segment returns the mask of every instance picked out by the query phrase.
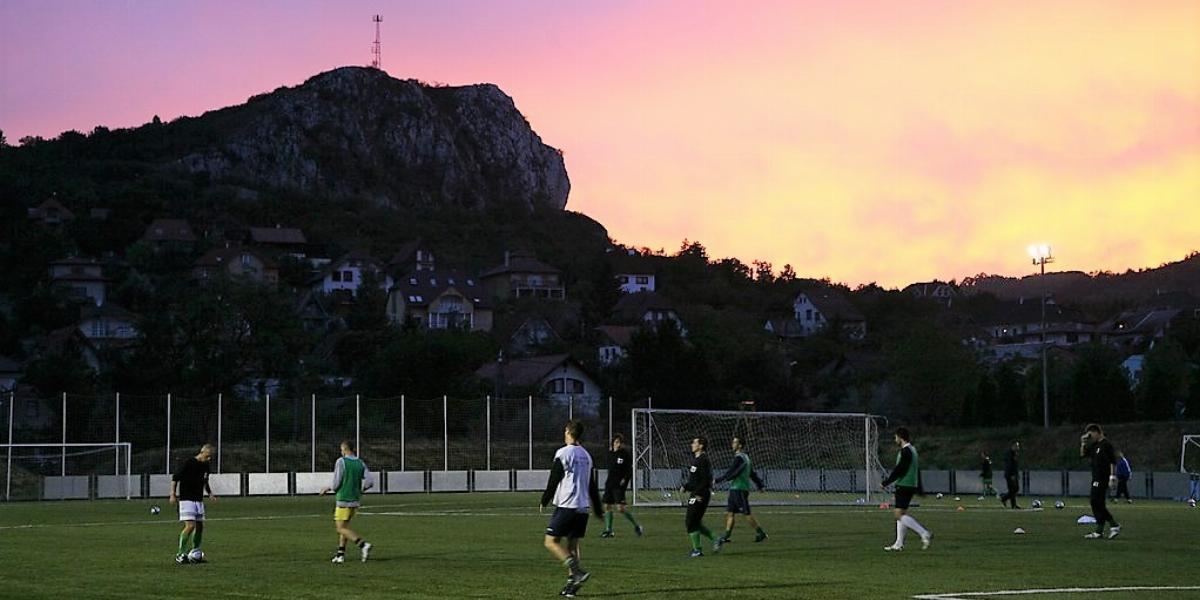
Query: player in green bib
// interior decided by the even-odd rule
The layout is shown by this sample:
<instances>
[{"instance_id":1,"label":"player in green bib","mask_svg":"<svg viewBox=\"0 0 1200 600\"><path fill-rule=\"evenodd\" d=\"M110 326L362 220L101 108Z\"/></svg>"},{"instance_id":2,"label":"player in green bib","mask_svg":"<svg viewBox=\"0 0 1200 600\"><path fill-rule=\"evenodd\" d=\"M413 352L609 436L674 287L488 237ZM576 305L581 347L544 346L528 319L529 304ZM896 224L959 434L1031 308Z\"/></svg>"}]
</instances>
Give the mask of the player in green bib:
<instances>
[{"instance_id":1,"label":"player in green bib","mask_svg":"<svg viewBox=\"0 0 1200 600\"><path fill-rule=\"evenodd\" d=\"M724 544L730 541L736 515L741 514L756 531L755 543L764 541L769 537L751 513L749 494L751 480L760 492L765 488L764 483L752 467L751 459L745 451L744 442L741 437L736 436L731 439L731 449L734 453L734 461L724 473L715 479L714 484L730 481L725 519L726 528L723 536L714 541L713 546L715 552L719 552Z\"/></svg>"},{"instance_id":2,"label":"player in green bib","mask_svg":"<svg viewBox=\"0 0 1200 600\"><path fill-rule=\"evenodd\" d=\"M340 443L341 456L336 462L331 484L320 491L321 496L331 491L335 492L336 503L334 514L335 527L339 537L339 547L331 562L340 564L345 562L346 541L353 541L360 550L362 562L367 561L372 545L348 527L348 522L352 519L360 505L362 492L372 487L373 483L368 476L367 465L356 455L353 442L347 440Z\"/></svg>"},{"instance_id":3,"label":"player in green bib","mask_svg":"<svg viewBox=\"0 0 1200 600\"><path fill-rule=\"evenodd\" d=\"M900 427L895 431L894 440L899 449L896 460L896 466L887 478L880 485L886 490L888 485L895 483L895 498L893 506L896 523L896 540L892 545L884 547L885 551L901 551L904 547L906 529L911 529L921 537L923 549L928 549L932 540L932 533L907 513L913 496L920 491L921 485L918 454L916 448L911 444L909 431L904 427Z\"/></svg>"}]
</instances>

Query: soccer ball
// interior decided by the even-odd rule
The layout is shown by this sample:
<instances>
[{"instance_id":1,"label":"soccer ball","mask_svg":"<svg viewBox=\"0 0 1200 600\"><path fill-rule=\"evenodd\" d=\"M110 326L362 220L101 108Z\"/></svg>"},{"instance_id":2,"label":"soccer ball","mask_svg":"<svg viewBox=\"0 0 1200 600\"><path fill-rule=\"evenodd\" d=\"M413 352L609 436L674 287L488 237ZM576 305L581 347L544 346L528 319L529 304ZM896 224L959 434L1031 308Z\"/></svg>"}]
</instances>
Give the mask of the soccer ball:
<instances>
[{"instance_id":1,"label":"soccer ball","mask_svg":"<svg viewBox=\"0 0 1200 600\"><path fill-rule=\"evenodd\" d=\"M156 515L160 514L161 510L161 508L157 505L152 505L150 508L150 514L152 515Z\"/></svg>"},{"instance_id":2,"label":"soccer ball","mask_svg":"<svg viewBox=\"0 0 1200 600\"><path fill-rule=\"evenodd\" d=\"M1065 503L1060 500L1055 502L1055 505L1054 505L1056 509L1061 510L1065 508Z\"/></svg>"},{"instance_id":3,"label":"soccer ball","mask_svg":"<svg viewBox=\"0 0 1200 600\"><path fill-rule=\"evenodd\" d=\"M961 501L961 497L956 496L954 499L957 502Z\"/></svg>"},{"instance_id":4,"label":"soccer ball","mask_svg":"<svg viewBox=\"0 0 1200 600\"><path fill-rule=\"evenodd\" d=\"M189 552L187 556L189 561L193 563L200 563L205 561L206 556L200 549L194 549Z\"/></svg>"},{"instance_id":5,"label":"soccer ball","mask_svg":"<svg viewBox=\"0 0 1200 600\"><path fill-rule=\"evenodd\" d=\"M1031 502L1031 507L1035 509L1039 509L1042 508L1043 504L1041 500L1037 499L1036 499Z\"/></svg>"},{"instance_id":6,"label":"soccer ball","mask_svg":"<svg viewBox=\"0 0 1200 600\"><path fill-rule=\"evenodd\" d=\"M664 499L669 500L673 497L672 493L668 491L664 491L662 494Z\"/></svg>"},{"instance_id":7,"label":"soccer ball","mask_svg":"<svg viewBox=\"0 0 1200 600\"><path fill-rule=\"evenodd\" d=\"M944 497L943 493L937 493L936 496L936 498L940 500L941 499Z\"/></svg>"}]
</instances>

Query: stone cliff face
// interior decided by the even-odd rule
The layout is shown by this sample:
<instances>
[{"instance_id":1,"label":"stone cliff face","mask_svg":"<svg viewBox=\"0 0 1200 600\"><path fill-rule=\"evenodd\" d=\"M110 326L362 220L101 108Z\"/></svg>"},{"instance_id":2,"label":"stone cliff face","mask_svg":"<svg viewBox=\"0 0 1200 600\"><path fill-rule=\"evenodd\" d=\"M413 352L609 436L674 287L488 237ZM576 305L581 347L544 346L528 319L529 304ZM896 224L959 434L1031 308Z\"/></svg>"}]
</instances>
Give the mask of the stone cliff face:
<instances>
[{"instance_id":1,"label":"stone cliff face","mask_svg":"<svg viewBox=\"0 0 1200 600\"><path fill-rule=\"evenodd\" d=\"M493 84L456 87L432 87L408 80L397 80L376 69L347 67L316 75L301 85L252 98L247 104L217 111L223 132L209 145L183 156L178 163L192 173L206 173L214 180L296 189L337 198L357 196L397 207L455 206L476 209L495 208L532 210L565 208L570 186L561 152L543 143L508 96Z\"/></svg>"}]
</instances>

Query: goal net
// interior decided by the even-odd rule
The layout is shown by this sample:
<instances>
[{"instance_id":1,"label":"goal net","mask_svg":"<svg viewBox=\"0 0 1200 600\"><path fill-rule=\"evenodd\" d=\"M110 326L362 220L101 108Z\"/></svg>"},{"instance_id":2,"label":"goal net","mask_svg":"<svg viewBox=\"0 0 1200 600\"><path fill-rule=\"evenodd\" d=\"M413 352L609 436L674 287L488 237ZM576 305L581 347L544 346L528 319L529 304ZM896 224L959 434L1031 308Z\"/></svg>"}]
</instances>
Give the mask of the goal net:
<instances>
[{"instance_id":1,"label":"goal net","mask_svg":"<svg viewBox=\"0 0 1200 600\"><path fill-rule=\"evenodd\" d=\"M734 454L729 445L734 435L742 439L754 469L765 482L767 491L753 494L752 502L762 504L865 504L877 499L882 492L878 487L885 474L878 456L880 429L887 421L881 417L865 414L633 409L634 503L642 505L677 505L685 500L678 491L692 458L690 444L693 437L704 436L708 442L707 452L716 478L732 463ZM714 487L713 505L723 504L728 482Z\"/></svg>"},{"instance_id":2,"label":"goal net","mask_svg":"<svg viewBox=\"0 0 1200 600\"><path fill-rule=\"evenodd\" d=\"M131 474L131 443L123 442L102 444L71 443L31 444L0 444L0 467L3 471L4 500L54 500L63 499L128 498L141 495L141 479Z\"/></svg>"},{"instance_id":3,"label":"goal net","mask_svg":"<svg viewBox=\"0 0 1200 600\"><path fill-rule=\"evenodd\" d=\"M1180 461L1180 472L1196 475L1200 475L1200 435L1184 435L1182 439L1182 445Z\"/></svg>"}]
</instances>

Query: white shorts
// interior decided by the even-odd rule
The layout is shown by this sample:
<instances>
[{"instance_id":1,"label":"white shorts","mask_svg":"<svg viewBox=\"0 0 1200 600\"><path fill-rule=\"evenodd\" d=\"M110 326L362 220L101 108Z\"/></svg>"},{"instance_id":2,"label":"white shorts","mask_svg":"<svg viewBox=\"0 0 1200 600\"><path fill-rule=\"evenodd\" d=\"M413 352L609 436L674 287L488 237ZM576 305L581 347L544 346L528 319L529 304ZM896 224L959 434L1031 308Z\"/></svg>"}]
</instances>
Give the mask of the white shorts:
<instances>
[{"instance_id":1,"label":"white shorts","mask_svg":"<svg viewBox=\"0 0 1200 600\"><path fill-rule=\"evenodd\" d=\"M179 521L205 521L205 510L203 502L180 500L178 504L179 510Z\"/></svg>"}]
</instances>

